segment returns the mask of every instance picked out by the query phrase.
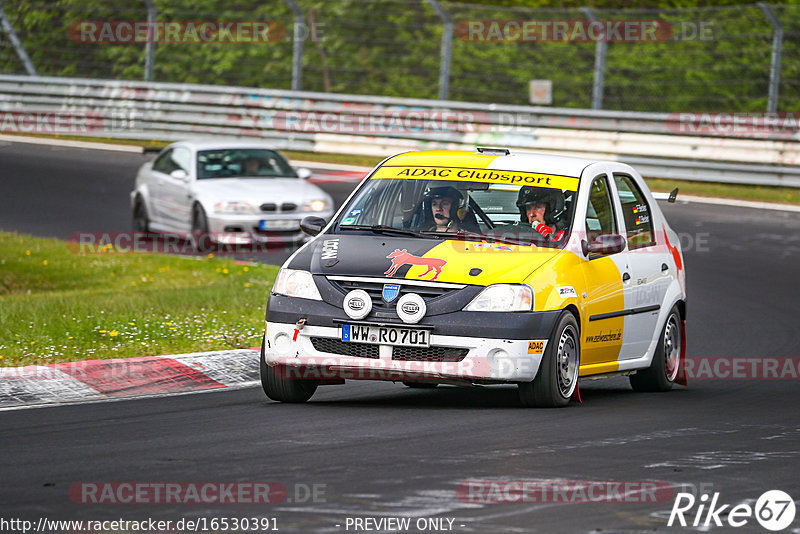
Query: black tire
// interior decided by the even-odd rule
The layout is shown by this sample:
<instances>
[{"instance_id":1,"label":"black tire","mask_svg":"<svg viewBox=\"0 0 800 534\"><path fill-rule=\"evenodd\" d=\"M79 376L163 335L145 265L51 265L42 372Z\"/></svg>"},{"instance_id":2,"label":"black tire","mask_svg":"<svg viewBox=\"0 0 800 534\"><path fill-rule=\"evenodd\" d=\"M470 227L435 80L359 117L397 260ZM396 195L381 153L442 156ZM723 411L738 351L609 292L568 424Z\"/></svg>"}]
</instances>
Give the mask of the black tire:
<instances>
[{"instance_id":1,"label":"black tire","mask_svg":"<svg viewBox=\"0 0 800 534\"><path fill-rule=\"evenodd\" d=\"M401 382L407 387L415 389L432 389L437 387L439 383L433 382L424 382L406 381Z\"/></svg>"},{"instance_id":2,"label":"black tire","mask_svg":"<svg viewBox=\"0 0 800 534\"><path fill-rule=\"evenodd\" d=\"M549 341L536 376L533 381L519 384L518 389L520 400L525 407L562 407L568 405L577 385L580 362L580 332L575 316L567 311L563 311L559 319Z\"/></svg>"},{"instance_id":3,"label":"black tire","mask_svg":"<svg viewBox=\"0 0 800 534\"><path fill-rule=\"evenodd\" d=\"M134 232L148 234L150 233L149 222L149 218L145 204L141 197L137 197L133 210L132 217L132 227Z\"/></svg>"},{"instance_id":4,"label":"black tire","mask_svg":"<svg viewBox=\"0 0 800 534\"><path fill-rule=\"evenodd\" d=\"M214 252L214 243L209 233L208 220L204 208L199 204L194 204L192 211L192 233L194 237L194 243L198 253L204 253Z\"/></svg>"},{"instance_id":5,"label":"black tire","mask_svg":"<svg viewBox=\"0 0 800 534\"><path fill-rule=\"evenodd\" d=\"M283 366L277 366L273 367L266 364L264 354L264 342L262 342L260 361L260 376L263 390L267 397L276 401L288 403L303 403L309 400L315 392L319 384L318 380L304 380L285 378L281 377Z\"/></svg>"},{"instance_id":6,"label":"black tire","mask_svg":"<svg viewBox=\"0 0 800 534\"><path fill-rule=\"evenodd\" d=\"M647 369L641 370L629 377L632 388L638 392L663 392L671 389L678 374L680 362L682 341L681 320L677 307L673 307L668 316L660 335L660 339L651 363Z\"/></svg>"},{"instance_id":7,"label":"black tire","mask_svg":"<svg viewBox=\"0 0 800 534\"><path fill-rule=\"evenodd\" d=\"M196 234L198 233L203 234L208 234L208 226L207 217L205 212L203 208L200 204L195 204L192 211L192 232Z\"/></svg>"}]
</instances>

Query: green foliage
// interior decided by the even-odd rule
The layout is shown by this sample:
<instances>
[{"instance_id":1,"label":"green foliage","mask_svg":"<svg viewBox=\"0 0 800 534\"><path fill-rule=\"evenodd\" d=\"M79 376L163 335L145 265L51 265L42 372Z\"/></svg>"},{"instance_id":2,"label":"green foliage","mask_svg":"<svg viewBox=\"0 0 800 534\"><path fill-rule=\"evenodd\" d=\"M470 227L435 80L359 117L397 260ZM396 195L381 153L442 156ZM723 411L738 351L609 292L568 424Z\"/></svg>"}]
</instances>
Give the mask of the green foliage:
<instances>
[{"instance_id":1,"label":"green foliage","mask_svg":"<svg viewBox=\"0 0 800 534\"><path fill-rule=\"evenodd\" d=\"M772 37L772 28L758 6L732 0L593 0L590 5L601 20L660 20L671 28L670 40L654 42L609 42L604 87L604 108L639 111L722 110L763 111L766 107ZM316 22L316 36L304 29L303 88L307 90L423 98L437 98L443 26L426 0L297 0L307 23ZM591 104L596 43L590 42L500 41L481 42L467 39L457 29L469 20L586 20L582 0L472 0L471 4L440 2L457 25L452 47L450 100L527 104L530 79L552 79L554 106L588 108ZM155 81L289 89L291 85L294 17L283 0L155 0L159 21L278 21L286 35L275 43L155 43ZM87 43L70 37L69 29L81 21L146 21L147 12L143 0L54 0L47 2L6 3L4 8L40 75L142 80L144 76L145 44ZM800 5L782 1L771 4L785 29L779 109L796 110L800 96ZM25 72L5 34L0 39L0 71L8 74Z\"/></svg>"}]
</instances>

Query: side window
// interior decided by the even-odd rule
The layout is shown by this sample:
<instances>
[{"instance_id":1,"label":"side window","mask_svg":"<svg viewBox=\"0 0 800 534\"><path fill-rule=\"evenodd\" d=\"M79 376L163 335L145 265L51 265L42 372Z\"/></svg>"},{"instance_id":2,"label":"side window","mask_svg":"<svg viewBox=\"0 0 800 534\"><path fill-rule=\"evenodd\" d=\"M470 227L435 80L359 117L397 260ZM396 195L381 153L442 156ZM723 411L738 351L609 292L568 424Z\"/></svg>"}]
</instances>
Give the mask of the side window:
<instances>
[{"instance_id":1,"label":"side window","mask_svg":"<svg viewBox=\"0 0 800 534\"><path fill-rule=\"evenodd\" d=\"M590 243L599 236L613 234L617 233L617 229L616 220L609 190L607 178L602 175L594 179L591 185L586 217L586 239Z\"/></svg>"},{"instance_id":2,"label":"side window","mask_svg":"<svg viewBox=\"0 0 800 534\"><path fill-rule=\"evenodd\" d=\"M628 242L630 250L655 245L652 216L650 207L636 182L629 176L615 173L614 176L623 212Z\"/></svg>"},{"instance_id":3,"label":"side window","mask_svg":"<svg viewBox=\"0 0 800 534\"><path fill-rule=\"evenodd\" d=\"M161 154L155 161L152 167L152 170L167 174L172 170L174 170L170 168L171 164L173 149L170 149Z\"/></svg>"},{"instance_id":4,"label":"side window","mask_svg":"<svg viewBox=\"0 0 800 534\"><path fill-rule=\"evenodd\" d=\"M188 173L189 171L191 157L190 152L187 148L179 147L177 148L168 150L159 156L152 166L153 170L166 174L169 174L175 170L182 169Z\"/></svg>"},{"instance_id":5,"label":"side window","mask_svg":"<svg viewBox=\"0 0 800 534\"><path fill-rule=\"evenodd\" d=\"M189 171L191 162L191 153L189 149L183 147L179 147L174 150L174 153L172 159L174 166L172 170L179 169L183 169L188 175Z\"/></svg>"}]
</instances>

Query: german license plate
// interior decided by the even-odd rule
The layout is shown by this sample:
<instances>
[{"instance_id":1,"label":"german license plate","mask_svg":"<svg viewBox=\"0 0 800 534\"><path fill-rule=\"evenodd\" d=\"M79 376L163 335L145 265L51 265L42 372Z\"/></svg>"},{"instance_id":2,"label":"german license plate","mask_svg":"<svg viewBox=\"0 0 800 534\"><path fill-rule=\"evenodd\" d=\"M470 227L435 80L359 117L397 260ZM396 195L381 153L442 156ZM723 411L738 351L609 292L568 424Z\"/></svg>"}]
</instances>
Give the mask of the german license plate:
<instances>
[{"instance_id":1,"label":"german license plate","mask_svg":"<svg viewBox=\"0 0 800 534\"><path fill-rule=\"evenodd\" d=\"M354 325L344 324L341 328L341 340L344 342L353 342L379 344L399 346L429 347L430 341L430 332L426 330L422 330L383 326L363 325Z\"/></svg>"},{"instance_id":2,"label":"german license plate","mask_svg":"<svg viewBox=\"0 0 800 534\"><path fill-rule=\"evenodd\" d=\"M280 219L278 220L261 220L259 223L259 229L267 231L269 230L278 231L282 230L283 231L299 230L299 220L292 219L288 220Z\"/></svg>"}]
</instances>

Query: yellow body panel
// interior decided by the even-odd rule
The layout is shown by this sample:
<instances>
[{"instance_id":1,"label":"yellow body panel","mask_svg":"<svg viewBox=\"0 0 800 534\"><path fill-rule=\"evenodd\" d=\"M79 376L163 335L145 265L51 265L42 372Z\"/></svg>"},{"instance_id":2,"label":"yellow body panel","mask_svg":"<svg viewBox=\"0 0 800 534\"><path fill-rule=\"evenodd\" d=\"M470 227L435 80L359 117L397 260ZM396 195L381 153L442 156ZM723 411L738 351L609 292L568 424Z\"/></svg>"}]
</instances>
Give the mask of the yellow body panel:
<instances>
[{"instance_id":1,"label":"yellow body panel","mask_svg":"<svg viewBox=\"0 0 800 534\"><path fill-rule=\"evenodd\" d=\"M437 166L477 168L486 169L497 157L497 155L477 154L466 151L459 152L447 151L426 151L424 152L411 152L400 154L389 159L382 165L399 166Z\"/></svg>"},{"instance_id":2,"label":"yellow body panel","mask_svg":"<svg viewBox=\"0 0 800 534\"><path fill-rule=\"evenodd\" d=\"M588 365L617 360L621 351L624 326L624 316L593 321L589 320L591 316L606 313L621 312L624 308L624 296L620 270L609 256L584 262L582 270L586 279L587 295L584 306L585 319L583 319L581 332L582 362Z\"/></svg>"},{"instance_id":3,"label":"yellow body panel","mask_svg":"<svg viewBox=\"0 0 800 534\"><path fill-rule=\"evenodd\" d=\"M517 245L508 245L498 242L488 243L454 240L446 240L425 253L422 257L440 259L448 262L441 267L441 272L436 278L436 282L445 282L478 285L488 285L498 283L522 283L533 271L565 252L561 250ZM423 275L429 268L425 265L414 265L408 270L405 279L431 280L435 273L433 272ZM481 271L476 275L471 275L470 271L477 268Z\"/></svg>"}]
</instances>

